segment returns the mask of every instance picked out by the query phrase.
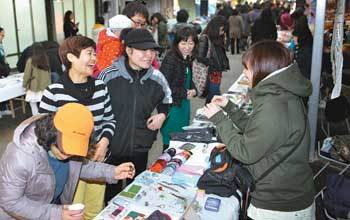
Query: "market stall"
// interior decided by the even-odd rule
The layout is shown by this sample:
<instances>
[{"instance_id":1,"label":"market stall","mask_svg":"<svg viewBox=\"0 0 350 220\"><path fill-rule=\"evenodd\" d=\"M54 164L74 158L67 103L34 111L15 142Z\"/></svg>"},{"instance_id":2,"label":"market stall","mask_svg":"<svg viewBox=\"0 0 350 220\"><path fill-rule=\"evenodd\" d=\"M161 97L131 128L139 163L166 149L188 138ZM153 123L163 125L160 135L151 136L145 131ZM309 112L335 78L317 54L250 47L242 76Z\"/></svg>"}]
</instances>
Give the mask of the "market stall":
<instances>
[{"instance_id":1,"label":"market stall","mask_svg":"<svg viewBox=\"0 0 350 220\"><path fill-rule=\"evenodd\" d=\"M203 134L202 142L197 142L198 135L191 135L191 131L195 131L195 129L212 128L213 125L203 117L201 109L198 109L192 124L184 129L189 131L188 135L183 137L179 136L173 136L168 149L175 150L171 154L167 151L145 171L136 177L134 181L110 201L109 205L94 219L96 220L123 219L128 216L134 219L143 219L154 213L158 210L169 219L175 220L180 219L235 220L239 218L240 204L238 199L233 195L229 197L222 197L212 194L205 194L205 191L197 189L197 183L200 177L210 165L209 157L213 149L220 143L216 142L216 135L207 136L208 133ZM249 84L244 74L242 74L233 84L225 95L226 96L248 114L250 114L252 110L251 102L246 95L248 91ZM182 161L175 167L169 166L174 161ZM191 152L186 155L184 159L185 152ZM175 157L180 160L174 160Z\"/></svg>"}]
</instances>

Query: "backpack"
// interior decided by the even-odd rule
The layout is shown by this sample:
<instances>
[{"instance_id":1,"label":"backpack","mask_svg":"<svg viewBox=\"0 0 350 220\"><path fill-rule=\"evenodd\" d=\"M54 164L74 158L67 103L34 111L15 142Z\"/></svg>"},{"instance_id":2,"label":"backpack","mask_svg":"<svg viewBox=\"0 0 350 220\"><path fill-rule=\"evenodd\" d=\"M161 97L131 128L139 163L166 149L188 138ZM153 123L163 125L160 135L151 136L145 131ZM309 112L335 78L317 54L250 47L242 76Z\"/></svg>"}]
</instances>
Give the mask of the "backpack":
<instances>
[{"instance_id":1,"label":"backpack","mask_svg":"<svg viewBox=\"0 0 350 220\"><path fill-rule=\"evenodd\" d=\"M250 198L249 196L250 192L254 190L255 186L255 180L248 170L242 164L237 161L233 159L231 155L225 147L221 148L214 148L210 156L210 168L205 171L198 181L197 186L200 189L204 189L207 194L215 194L224 197L229 197L233 195L240 201L241 206L240 219L248 219L247 212L248 207ZM237 189L242 193L242 197L238 194Z\"/></svg>"}]
</instances>

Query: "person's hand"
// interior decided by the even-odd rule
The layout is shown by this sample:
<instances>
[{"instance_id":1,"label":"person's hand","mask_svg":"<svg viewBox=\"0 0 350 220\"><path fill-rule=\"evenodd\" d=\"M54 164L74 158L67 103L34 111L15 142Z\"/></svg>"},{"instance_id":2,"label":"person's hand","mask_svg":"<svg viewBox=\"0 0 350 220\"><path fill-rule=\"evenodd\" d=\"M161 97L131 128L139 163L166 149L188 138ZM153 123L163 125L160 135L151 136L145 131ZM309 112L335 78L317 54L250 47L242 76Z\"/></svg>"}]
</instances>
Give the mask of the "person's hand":
<instances>
[{"instance_id":1,"label":"person's hand","mask_svg":"<svg viewBox=\"0 0 350 220\"><path fill-rule=\"evenodd\" d=\"M154 131L161 128L166 118L165 114L164 113L160 113L155 115L154 115L149 118L146 123L147 123L147 128Z\"/></svg>"},{"instance_id":2,"label":"person's hand","mask_svg":"<svg viewBox=\"0 0 350 220\"><path fill-rule=\"evenodd\" d=\"M92 159L93 161L102 162L105 158L106 154L108 150L109 140L105 137L104 137L96 144L95 148L96 148L94 156Z\"/></svg>"},{"instance_id":3,"label":"person's hand","mask_svg":"<svg viewBox=\"0 0 350 220\"><path fill-rule=\"evenodd\" d=\"M221 110L219 106L213 103L208 103L207 105L206 103L206 107L205 105L203 109L203 114L209 119L214 115L220 111Z\"/></svg>"},{"instance_id":4,"label":"person's hand","mask_svg":"<svg viewBox=\"0 0 350 220\"><path fill-rule=\"evenodd\" d=\"M118 166L116 166L114 173L114 178L119 180L122 179L130 178L130 179L134 177L135 173L135 168L133 163L129 162L125 163L123 163Z\"/></svg>"},{"instance_id":5,"label":"person's hand","mask_svg":"<svg viewBox=\"0 0 350 220\"><path fill-rule=\"evenodd\" d=\"M229 100L227 100L229 99L223 96L218 96L216 95L212 98L211 103L213 103L221 107L226 107L227 104Z\"/></svg>"},{"instance_id":6,"label":"person's hand","mask_svg":"<svg viewBox=\"0 0 350 220\"><path fill-rule=\"evenodd\" d=\"M83 208L82 210L70 210L68 209L69 205L64 205L62 210L61 219L64 220L83 220L83 216L84 212Z\"/></svg>"},{"instance_id":7,"label":"person's hand","mask_svg":"<svg viewBox=\"0 0 350 220\"><path fill-rule=\"evenodd\" d=\"M191 99L192 98L196 95L196 90L192 89L191 90L187 90L187 99Z\"/></svg>"}]
</instances>

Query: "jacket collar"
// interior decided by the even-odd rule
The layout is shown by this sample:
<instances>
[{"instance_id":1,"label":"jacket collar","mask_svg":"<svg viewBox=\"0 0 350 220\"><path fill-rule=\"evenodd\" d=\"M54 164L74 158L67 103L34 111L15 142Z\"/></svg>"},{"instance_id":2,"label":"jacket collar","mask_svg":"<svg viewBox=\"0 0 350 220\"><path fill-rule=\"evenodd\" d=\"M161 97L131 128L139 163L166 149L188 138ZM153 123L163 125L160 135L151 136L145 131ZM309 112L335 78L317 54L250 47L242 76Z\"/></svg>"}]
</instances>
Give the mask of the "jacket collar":
<instances>
[{"instance_id":1,"label":"jacket collar","mask_svg":"<svg viewBox=\"0 0 350 220\"><path fill-rule=\"evenodd\" d=\"M116 68L116 75L119 75L128 80L129 80L130 84L134 82L134 79L129 72L126 67L126 62L128 62L127 58L125 56L121 56L118 60L114 61L112 65ZM154 71L154 69L151 65L146 71L142 77L140 79L140 83L143 84L143 82L149 78L150 78Z\"/></svg>"}]
</instances>

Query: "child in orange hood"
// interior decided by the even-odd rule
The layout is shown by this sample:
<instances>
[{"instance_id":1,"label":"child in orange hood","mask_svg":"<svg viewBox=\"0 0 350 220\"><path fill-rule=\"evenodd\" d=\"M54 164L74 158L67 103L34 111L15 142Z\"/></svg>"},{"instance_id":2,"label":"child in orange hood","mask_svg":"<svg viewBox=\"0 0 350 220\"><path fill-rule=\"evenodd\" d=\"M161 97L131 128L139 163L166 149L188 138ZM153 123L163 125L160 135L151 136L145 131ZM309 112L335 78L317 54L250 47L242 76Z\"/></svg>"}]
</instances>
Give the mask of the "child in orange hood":
<instances>
[{"instance_id":1,"label":"child in orange hood","mask_svg":"<svg viewBox=\"0 0 350 220\"><path fill-rule=\"evenodd\" d=\"M127 16L123 15L117 15L109 19L109 27L99 33L98 41L96 49L96 62L95 69L93 75L96 79L100 72L104 69L112 64L113 60L119 57L123 54L124 50L124 46L120 38L120 34L123 28L131 28L132 22Z\"/></svg>"}]
</instances>

